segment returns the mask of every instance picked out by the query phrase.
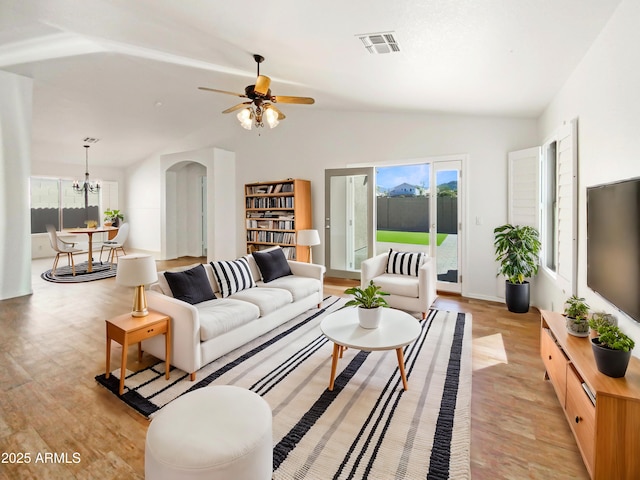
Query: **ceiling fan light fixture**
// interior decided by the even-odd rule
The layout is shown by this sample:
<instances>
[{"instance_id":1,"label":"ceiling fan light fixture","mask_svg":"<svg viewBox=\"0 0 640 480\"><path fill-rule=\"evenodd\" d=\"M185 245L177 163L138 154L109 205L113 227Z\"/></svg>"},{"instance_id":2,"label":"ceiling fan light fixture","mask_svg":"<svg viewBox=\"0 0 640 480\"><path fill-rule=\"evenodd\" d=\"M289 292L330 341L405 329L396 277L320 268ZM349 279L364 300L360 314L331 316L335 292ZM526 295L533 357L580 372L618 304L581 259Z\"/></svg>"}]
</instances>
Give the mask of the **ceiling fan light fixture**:
<instances>
[{"instance_id":1,"label":"ceiling fan light fixture","mask_svg":"<svg viewBox=\"0 0 640 480\"><path fill-rule=\"evenodd\" d=\"M278 116L279 116L277 112L273 109L269 107L265 107L265 114L267 122L267 123L271 129L272 128L276 127L279 123Z\"/></svg>"},{"instance_id":2,"label":"ceiling fan light fixture","mask_svg":"<svg viewBox=\"0 0 640 480\"><path fill-rule=\"evenodd\" d=\"M237 117L242 127L248 130L252 130L252 121L254 117L253 111L248 107L243 109L238 112Z\"/></svg>"}]
</instances>

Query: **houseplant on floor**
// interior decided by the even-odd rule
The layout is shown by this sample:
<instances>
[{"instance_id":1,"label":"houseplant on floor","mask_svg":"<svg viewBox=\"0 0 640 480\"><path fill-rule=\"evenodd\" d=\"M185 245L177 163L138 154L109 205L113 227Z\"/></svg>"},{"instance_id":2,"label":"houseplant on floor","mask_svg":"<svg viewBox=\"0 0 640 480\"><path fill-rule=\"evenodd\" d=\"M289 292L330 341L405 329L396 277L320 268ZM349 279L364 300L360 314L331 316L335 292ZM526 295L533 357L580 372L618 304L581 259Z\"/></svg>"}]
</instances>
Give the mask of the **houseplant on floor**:
<instances>
[{"instance_id":1,"label":"houseplant on floor","mask_svg":"<svg viewBox=\"0 0 640 480\"><path fill-rule=\"evenodd\" d=\"M525 313L529 311L530 295L530 284L526 279L535 276L538 271L538 262L541 245L538 231L534 227L506 224L494 229L494 243L496 258L500 265L498 275L502 274L506 279L505 300L509 311L516 313Z\"/></svg>"},{"instance_id":2,"label":"houseplant on floor","mask_svg":"<svg viewBox=\"0 0 640 480\"><path fill-rule=\"evenodd\" d=\"M615 378L619 378L625 375L631 355L631 352L635 345L634 341L621 331L619 327L607 324L597 324L593 319L590 323L591 328L597 329L598 337L591 339L594 356L598 370L605 375Z\"/></svg>"},{"instance_id":3,"label":"houseplant on floor","mask_svg":"<svg viewBox=\"0 0 640 480\"><path fill-rule=\"evenodd\" d=\"M564 308L564 313L566 317L566 327L569 334L579 337L587 337L589 333L588 315L590 306L585 303L585 299L577 296L578 295L573 295L566 300Z\"/></svg>"},{"instance_id":4,"label":"houseplant on floor","mask_svg":"<svg viewBox=\"0 0 640 480\"><path fill-rule=\"evenodd\" d=\"M363 289L359 287L353 287L346 289L344 293L355 296L345 304L345 307L354 306L358 307L359 322L361 327L370 329L378 327L381 316L381 312L380 308L389 306L385 298L389 293L381 291L381 288L370 281L369 285Z\"/></svg>"}]
</instances>

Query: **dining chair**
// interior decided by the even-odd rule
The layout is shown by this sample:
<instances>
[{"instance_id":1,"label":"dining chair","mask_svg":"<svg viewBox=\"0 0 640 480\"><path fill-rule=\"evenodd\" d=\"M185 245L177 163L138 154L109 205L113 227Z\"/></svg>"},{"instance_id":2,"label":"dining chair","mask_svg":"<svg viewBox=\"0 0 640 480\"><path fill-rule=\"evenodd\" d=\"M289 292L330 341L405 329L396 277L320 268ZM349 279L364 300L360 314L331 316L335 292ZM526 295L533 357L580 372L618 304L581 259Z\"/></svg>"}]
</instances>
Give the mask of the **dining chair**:
<instances>
[{"instance_id":1,"label":"dining chair","mask_svg":"<svg viewBox=\"0 0 640 480\"><path fill-rule=\"evenodd\" d=\"M56 229L53 225L46 225L46 228L52 249L57 253L53 263L52 276L55 276L55 272L61 255L67 255L68 263L72 268L72 273L74 277L76 275L73 254L76 253L82 252L82 250L75 247L75 243L68 242L64 241L58 237Z\"/></svg>"},{"instance_id":2,"label":"dining chair","mask_svg":"<svg viewBox=\"0 0 640 480\"><path fill-rule=\"evenodd\" d=\"M129 230L129 223L124 223L120 225L117 235L111 240L103 242L100 253L100 263L102 263L102 254L105 249L109 249L107 259L111 264L111 269L114 262L118 257L118 250L122 250L122 254L127 255L123 247L126 240L128 236Z\"/></svg>"}]
</instances>

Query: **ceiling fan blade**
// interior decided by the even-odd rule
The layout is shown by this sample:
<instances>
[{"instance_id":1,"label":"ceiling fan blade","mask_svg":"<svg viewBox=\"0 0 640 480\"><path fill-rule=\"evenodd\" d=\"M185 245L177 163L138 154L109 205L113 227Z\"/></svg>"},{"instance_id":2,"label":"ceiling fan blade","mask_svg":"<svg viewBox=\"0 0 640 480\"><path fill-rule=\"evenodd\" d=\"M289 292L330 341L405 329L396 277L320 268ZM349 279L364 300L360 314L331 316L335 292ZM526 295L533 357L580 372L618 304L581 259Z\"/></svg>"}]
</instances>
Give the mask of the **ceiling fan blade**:
<instances>
[{"instance_id":1,"label":"ceiling fan blade","mask_svg":"<svg viewBox=\"0 0 640 480\"><path fill-rule=\"evenodd\" d=\"M273 96L271 99L272 102L282 103L299 104L314 104L315 102L314 98L308 97L286 96Z\"/></svg>"},{"instance_id":2,"label":"ceiling fan blade","mask_svg":"<svg viewBox=\"0 0 640 480\"><path fill-rule=\"evenodd\" d=\"M275 111L278 115L278 120L282 120L286 118L286 116L277 108L272 104L270 103L266 105L269 106L267 107Z\"/></svg>"},{"instance_id":3,"label":"ceiling fan blade","mask_svg":"<svg viewBox=\"0 0 640 480\"><path fill-rule=\"evenodd\" d=\"M254 92L260 96L264 96L268 93L271 81L269 77L263 75L259 75L256 80L254 88Z\"/></svg>"},{"instance_id":4,"label":"ceiling fan blade","mask_svg":"<svg viewBox=\"0 0 640 480\"><path fill-rule=\"evenodd\" d=\"M232 92L216 89L205 87L198 87L198 89L214 92L227 94L235 96L247 98L247 95L245 94L240 93Z\"/></svg>"},{"instance_id":5,"label":"ceiling fan blade","mask_svg":"<svg viewBox=\"0 0 640 480\"><path fill-rule=\"evenodd\" d=\"M249 105L251 105L252 102L243 102L227 109L222 112L223 114L228 113L244 108L247 108L244 106Z\"/></svg>"}]
</instances>

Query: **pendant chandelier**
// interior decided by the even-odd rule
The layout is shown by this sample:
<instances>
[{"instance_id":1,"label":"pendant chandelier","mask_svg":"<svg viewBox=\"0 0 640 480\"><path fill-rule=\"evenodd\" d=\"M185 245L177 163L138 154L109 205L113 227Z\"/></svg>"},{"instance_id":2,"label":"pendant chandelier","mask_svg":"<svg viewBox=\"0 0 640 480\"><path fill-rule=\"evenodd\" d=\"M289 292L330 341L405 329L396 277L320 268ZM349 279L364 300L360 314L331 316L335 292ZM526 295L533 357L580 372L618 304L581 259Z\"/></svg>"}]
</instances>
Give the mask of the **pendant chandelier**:
<instances>
[{"instance_id":1,"label":"pendant chandelier","mask_svg":"<svg viewBox=\"0 0 640 480\"><path fill-rule=\"evenodd\" d=\"M86 154L85 155L85 179L83 183L79 183L76 179L73 183L73 188L75 192L82 193L95 193L99 192L100 188L99 182L91 182L89 173L88 168L88 150L90 147L90 145L84 145Z\"/></svg>"}]
</instances>

